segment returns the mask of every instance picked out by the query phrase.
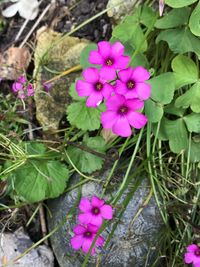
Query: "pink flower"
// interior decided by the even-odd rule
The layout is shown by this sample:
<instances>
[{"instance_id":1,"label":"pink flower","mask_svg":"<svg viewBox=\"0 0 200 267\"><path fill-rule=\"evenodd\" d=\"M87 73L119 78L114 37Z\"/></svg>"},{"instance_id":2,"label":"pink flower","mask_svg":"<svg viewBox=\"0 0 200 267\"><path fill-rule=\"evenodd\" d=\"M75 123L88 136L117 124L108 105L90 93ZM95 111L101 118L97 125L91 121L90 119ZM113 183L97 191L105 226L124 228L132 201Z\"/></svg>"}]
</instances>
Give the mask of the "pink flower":
<instances>
[{"instance_id":1,"label":"pink flower","mask_svg":"<svg viewBox=\"0 0 200 267\"><path fill-rule=\"evenodd\" d=\"M28 82L25 77L26 76L21 76L13 83L12 87L12 91L18 93L18 97L21 99L28 98L26 97L32 96L34 95L34 91L33 86L29 83Z\"/></svg>"},{"instance_id":2,"label":"pink flower","mask_svg":"<svg viewBox=\"0 0 200 267\"><path fill-rule=\"evenodd\" d=\"M90 223L99 227L102 224L103 220L104 219L111 220L113 216L113 211L111 206L106 204L103 203L105 203L103 199L99 199L98 197L94 196L93 195L91 202L86 198L82 198L79 205L80 210L84 213L79 214L78 218L81 223L86 224Z\"/></svg>"},{"instance_id":3,"label":"pink flower","mask_svg":"<svg viewBox=\"0 0 200 267\"><path fill-rule=\"evenodd\" d=\"M79 224L74 227L73 231L75 235L71 238L71 245L73 249L78 250L79 250L81 247L84 253L88 253L88 252L97 233L99 228L97 226L90 224L84 226ZM104 238L101 236L99 236L93 248L92 249L91 254L92 256L95 252L95 247L100 247L102 246L104 242Z\"/></svg>"},{"instance_id":4,"label":"pink flower","mask_svg":"<svg viewBox=\"0 0 200 267\"><path fill-rule=\"evenodd\" d=\"M112 80L116 78L116 70L118 70L126 68L130 60L130 56L124 56L124 46L119 42L115 42L114 44L110 44L110 43L106 41L103 41L98 43L98 51L91 51L89 55L89 61L92 65L93 64L101 65L102 67L100 71L101 77L107 80Z\"/></svg>"},{"instance_id":5,"label":"pink flower","mask_svg":"<svg viewBox=\"0 0 200 267\"><path fill-rule=\"evenodd\" d=\"M199 246L195 244L192 244L187 247L187 251L184 256L184 259L185 263L190 264L194 263L193 264L193 267L200 267L200 248Z\"/></svg>"},{"instance_id":6,"label":"pink flower","mask_svg":"<svg viewBox=\"0 0 200 267\"><path fill-rule=\"evenodd\" d=\"M106 102L106 104L107 110L101 114L101 121L103 125L104 128L108 129L112 129L113 133L123 137L127 137L131 135L132 134L131 127L129 126L135 127L133 128L139 129L143 127L147 122L147 118L145 117L147 116L135 111L141 109L144 105L143 101L142 101L138 99L127 100L124 96L120 95L114 95L109 98Z\"/></svg>"},{"instance_id":7,"label":"pink flower","mask_svg":"<svg viewBox=\"0 0 200 267\"><path fill-rule=\"evenodd\" d=\"M44 90L44 91L49 92L50 88L51 89L53 85L54 84L43 81L42 83Z\"/></svg>"},{"instance_id":8,"label":"pink flower","mask_svg":"<svg viewBox=\"0 0 200 267\"><path fill-rule=\"evenodd\" d=\"M148 71L144 68L140 66L139 66L135 68L134 69L130 67L126 69L119 71L118 75L120 79L116 81L115 89L116 93L120 94L125 96L126 99L139 98L142 100L147 100L150 96L151 90L151 86L144 82L150 78L150 75Z\"/></svg>"},{"instance_id":9,"label":"pink flower","mask_svg":"<svg viewBox=\"0 0 200 267\"><path fill-rule=\"evenodd\" d=\"M100 77L98 69L90 67L90 68L85 69L83 72L83 77L85 78L85 82L84 80L78 80L76 84L76 88L77 92L80 97L87 96L88 96L86 104L89 107L97 107L99 103L103 100L103 98L107 99L111 94L113 91L113 87L109 84L103 79Z\"/></svg>"}]
</instances>

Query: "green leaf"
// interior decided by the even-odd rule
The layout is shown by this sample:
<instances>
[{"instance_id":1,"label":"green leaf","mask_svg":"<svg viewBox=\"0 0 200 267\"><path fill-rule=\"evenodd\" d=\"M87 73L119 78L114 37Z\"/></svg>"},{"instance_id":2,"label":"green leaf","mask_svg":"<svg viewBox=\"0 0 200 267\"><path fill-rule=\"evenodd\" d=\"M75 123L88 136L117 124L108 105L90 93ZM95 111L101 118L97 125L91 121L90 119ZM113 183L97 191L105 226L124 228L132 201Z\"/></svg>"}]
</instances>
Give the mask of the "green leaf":
<instances>
[{"instance_id":1,"label":"green leaf","mask_svg":"<svg viewBox=\"0 0 200 267\"><path fill-rule=\"evenodd\" d=\"M175 153L179 153L183 150L186 150L188 146L188 137L187 130L185 126L185 124L182 118L175 120L169 120L165 118L162 120L161 127L161 132L163 132L164 136L169 140L169 144L171 151Z\"/></svg>"},{"instance_id":2,"label":"green leaf","mask_svg":"<svg viewBox=\"0 0 200 267\"><path fill-rule=\"evenodd\" d=\"M181 87L189 84L194 83L198 80L198 69L196 65L193 61L193 60L183 55L179 55L175 57L172 62L172 68L174 72L174 75L176 83L176 88L180 88Z\"/></svg>"},{"instance_id":3,"label":"green leaf","mask_svg":"<svg viewBox=\"0 0 200 267\"><path fill-rule=\"evenodd\" d=\"M185 109L179 108L178 109L175 105L175 103L173 100L170 104L164 107L164 111L165 113L174 115L179 117L183 117L184 113L185 113Z\"/></svg>"},{"instance_id":4,"label":"green leaf","mask_svg":"<svg viewBox=\"0 0 200 267\"><path fill-rule=\"evenodd\" d=\"M193 3L194 3L198 0L166 0L165 3L171 7L176 8L178 8L190 5Z\"/></svg>"},{"instance_id":5,"label":"green leaf","mask_svg":"<svg viewBox=\"0 0 200 267\"><path fill-rule=\"evenodd\" d=\"M85 97L82 97L78 96L78 94L76 90L75 85L77 83L73 83L70 85L69 92L69 93L73 100L80 101L85 101Z\"/></svg>"},{"instance_id":6,"label":"green leaf","mask_svg":"<svg viewBox=\"0 0 200 267\"><path fill-rule=\"evenodd\" d=\"M146 51L147 47L147 42L145 39L144 33L143 33L142 29L139 24L135 22L135 18L132 16L127 16L123 22L114 28L112 35L114 38L119 40L123 43L129 42L128 43L135 49L139 49L138 53L139 52L143 52Z\"/></svg>"},{"instance_id":7,"label":"green leaf","mask_svg":"<svg viewBox=\"0 0 200 267\"><path fill-rule=\"evenodd\" d=\"M86 106L85 102L76 102L78 103L73 103L67 107L67 117L71 125L75 126L79 129L81 129L87 131L87 130L92 131L100 128L100 115L101 111L100 108L102 107L94 108L90 108Z\"/></svg>"},{"instance_id":8,"label":"green leaf","mask_svg":"<svg viewBox=\"0 0 200 267\"><path fill-rule=\"evenodd\" d=\"M173 73L168 72L160 75L149 80L148 83L151 84L152 88L151 97L154 101L159 102L163 104L167 104L171 102L173 98L175 89L175 83Z\"/></svg>"},{"instance_id":9,"label":"green leaf","mask_svg":"<svg viewBox=\"0 0 200 267\"><path fill-rule=\"evenodd\" d=\"M156 122L160 121L163 115L163 108L161 104L157 103L156 103L150 99L145 102L145 113L148 119L148 121L153 122L153 123Z\"/></svg>"},{"instance_id":10,"label":"green leaf","mask_svg":"<svg viewBox=\"0 0 200 267\"><path fill-rule=\"evenodd\" d=\"M44 154L47 149L47 148L43 143L33 142L24 142L23 145L25 145L26 149L26 152L30 155Z\"/></svg>"},{"instance_id":11,"label":"green leaf","mask_svg":"<svg viewBox=\"0 0 200 267\"><path fill-rule=\"evenodd\" d=\"M200 36L200 2L199 2L195 9L193 11L190 17L189 26L192 33L197 36Z\"/></svg>"},{"instance_id":12,"label":"green leaf","mask_svg":"<svg viewBox=\"0 0 200 267\"><path fill-rule=\"evenodd\" d=\"M175 9L171 10L170 12L166 14L163 18L158 19L155 25L156 28L163 29L173 28L179 26L187 24L189 19L190 12L190 8L188 7L183 7L185 8Z\"/></svg>"},{"instance_id":13,"label":"green leaf","mask_svg":"<svg viewBox=\"0 0 200 267\"><path fill-rule=\"evenodd\" d=\"M200 143L197 143L193 141L191 141L191 145L190 156L190 162L200 162ZM187 155L187 152L186 153Z\"/></svg>"},{"instance_id":14,"label":"green leaf","mask_svg":"<svg viewBox=\"0 0 200 267\"><path fill-rule=\"evenodd\" d=\"M91 173L102 168L103 160L102 158L91 153L85 151L76 147L70 146L69 146L67 150L68 153L72 161L79 170L85 173ZM104 153L106 149L105 146L106 143L102 137L89 137L85 136L82 145L90 148L95 151L99 152Z\"/></svg>"},{"instance_id":15,"label":"green leaf","mask_svg":"<svg viewBox=\"0 0 200 267\"><path fill-rule=\"evenodd\" d=\"M192 34L188 28L179 28L175 29L171 29L162 31L157 37L156 39L156 43L157 43L162 40L167 42L169 46L169 47L174 53L178 53L183 54L187 52L195 52L199 59L200 57L200 40Z\"/></svg>"},{"instance_id":16,"label":"green leaf","mask_svg":"<svg viewBox=\"0 0 200 267\"><path fill-rule=\"evenodd\" d=\"M193 112L198 113L200 113L200 82L196 82L191 88L182 95L179 97L177 99L175 103L176 107L180 107L187 108L190 106Z\"/></svg>"},{"instance_id":17,"label":"green leaf","mask_svg":"<svg viewBox=\"0 0 200 267\"><path fill-rule=\"evenodd\" d=\"M95 66L96 68L96 65L90 64L88 60L89 54L92 50L97 50L97 45L95 44L90 44L84 48L81 54L80 59L80 64L82 67L84 69L88 67Z\"/></svg>"},{"instance_id":18,"label":"green leaf","mask_svg":"<svg viewBox=\"0 0 200 267\"><path fill-rule=\"evenodd\" d=\"M191 114L183 117L183 118L185 122L189 132L191 132L200 133L200 114L197 114L193 113Z\"/></svg>"},{"instance_id":19,"label":"green leaf","mask_svg":"<svg viewBox=\"0 0 200 267\"><path fill-rule=\"evenodd\" d=\"M13 172L15 178L14 181L14 188L18 195L30 203L41 201L48 198L54 198L59 196L64 190L66 186L66 183L68 179L68 169L64 165L57 161L35 160L30 160L24 165L20 167Z\"/></svg>"},{"instance_id":20,"label":"green leaf","mask_svg":"<svg viewBox=\"0 0 200 267\"><path fill-rule=\"evenodd\" d=\"M135 23L139 23L145 25L147 28L151 26L152 24L156 19L157 15L155 11L151 8L149 6L143 5L144 6L140 6L136 9L135 10L133 15L132 16L133 19Z\"/></svg>"}]
</instances>

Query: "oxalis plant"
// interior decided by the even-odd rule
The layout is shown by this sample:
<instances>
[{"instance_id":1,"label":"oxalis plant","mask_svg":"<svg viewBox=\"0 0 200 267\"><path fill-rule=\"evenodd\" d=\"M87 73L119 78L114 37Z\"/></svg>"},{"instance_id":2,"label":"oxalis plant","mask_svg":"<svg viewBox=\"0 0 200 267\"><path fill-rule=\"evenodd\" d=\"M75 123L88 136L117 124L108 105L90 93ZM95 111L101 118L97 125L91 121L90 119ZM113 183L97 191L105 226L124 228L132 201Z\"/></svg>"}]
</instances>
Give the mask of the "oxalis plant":
<instances>
[{"instance_id":1,"label":"oxalis plant","mask_svg":"<svg viewBox=\"0 0 200 267\"><path fill-rule=\"evenodd\" d=\"M160 234L159 247L155 247L157 256L152 266L183 266L184 262L195 267L200 266L199 233L199 203L200 121L200 92L199 69L200 47L200 2L196 0L166 0L163 17L159 17L153 5L154 1L148 1L144 4L134 9L133 13L125 17L121 23L113 29L111 40L88 45L82 53L80 63L83 70L82 75L70 86L70 92L73 102L68 106L66 119L69 126L64 136L63 142L55 148L42 142L17 142L3 134L0 135L2 150L1 156L4 161L0 176L8 182L8 192L17 204L26 203L32 203L59 196L62 192L72 190L67 184L69 178L76 170L82 178L75 187L91 180L102 184L100 177L95 177L94 172L102 169L104 163L111 160L110 171L104 183L101 196L95 196L91 199L81 199L79 205L81 213L77 219L78 223L73 230L74 234L71 240L72 247L76 250L82 249L86 255L82 266L86 266L89 258L94 253L97 246L107 247L115 229L115 224L107 240L103 239L102 232L113 218L120 218L124 215L117 207L118 201L127 188L129 184L134 182L137 188L141 183L133 179L140 174L144 174L149 178L151 187L149 193L144 202L146 206L153 195L156 200L164 225L164 230ZM125 173L122 181L118 182L116 194L105 203L105 194L108 188L113 187L110 183L112 176L119 166ZM125 208L135 192L131 192L123 202ZM118 156L113 158L108 152L114 148ZM137 163L136 172L131 172L132 166ZM17 89L18 95L23 95L19 90L24 90L24 86Z\"/></svg>"}]
</instances>

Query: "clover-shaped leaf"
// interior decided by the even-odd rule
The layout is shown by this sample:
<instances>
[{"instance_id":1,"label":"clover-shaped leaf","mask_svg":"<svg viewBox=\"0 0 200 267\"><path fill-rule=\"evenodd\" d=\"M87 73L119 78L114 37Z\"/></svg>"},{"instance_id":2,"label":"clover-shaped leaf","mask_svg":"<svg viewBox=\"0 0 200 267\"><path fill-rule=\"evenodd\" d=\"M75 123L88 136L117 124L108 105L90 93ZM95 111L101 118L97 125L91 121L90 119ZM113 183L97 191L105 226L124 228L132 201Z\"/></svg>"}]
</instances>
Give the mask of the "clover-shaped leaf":
<instances>
[{"instance_id":1,"label":"clover-shaped leaf","mask_svg":"<svg viewBox=\"0 0 200 267\"><path fill-rule=\"evenodd\" d=\"M180 107L187 108L190 106L193 112L198 113L200 113L200 82L196 82L193 86L182 95L178 97L175 103L176 107Z\"/></svg>"},{"instance_id":2,"label":"clover-shaped leaf","mask_svg":"<svg viewBox=\"0 0 200 267\"><path fill-rule=\"evenodd\" d=\"M191 132L200 133L200 114L199 114L194 113L190 114L186 116L183 117L184 120L187 126L189 132Z\"/></svg>"},{"instance_id":3,"label":"clover-shaped leaf","mask_svg":"<svg viewBox=\"0 0 200 267\"><path fill-rule=\"evenodd\" d=\"M176 88L179 88L185 85L195 83L198 79L198 69L196 65L193 61L193 60L183 55L179 55L175 57L172 62L172 68L174 72L174 75L176 83Z\"/></svg>"},{"instance_id":4,"label":"clover-shaped leaf","mask_svg":"<svg viewBox=\"0 0 200 267\"><path fill-rule=\"evenodd\" d=\"M196 2L198 0L167 0L165 1L168 6L169 4L169 6L174 8L178 8L190 5Z\"/></svg>"},{"instance_id":5,"label":"clover-shaped leaf","mask_svg":"<svg viewBox=\"0 0 200 267\"><path fill-rule=\"evenodd\" d=\"M155 123L156 122L160 121L163 115L163 108L162 104L158 103L155 102L150 99L145 102L145 113L148 119L148 121Z\"/></svg>"},{"instance_id":6,"label":"clover-shaped leaf","mask_svg":"<svg viewBox=\"0 0 200 267\"><path fill-rule=\"evenodd\" d=\"M191 32L195 35L200 36L200 2L199 2L195 9L193 11L190 17L189 25Z\"/></svg>"},{"instance_id":7,"label":"clover-shaped leaf","mask_svg":"<svg viewBox=\"0 0 200 267\"><path fill-rule=\"evenodd\" d=\"M152 88L151 97L154 101L159 102L163 104L167 104L171 102L173 98L175 89L175 82L174 78L173 73L168 72L155 77L149 80L148 83L151 84Z\"/></svg>"}]
</instances>

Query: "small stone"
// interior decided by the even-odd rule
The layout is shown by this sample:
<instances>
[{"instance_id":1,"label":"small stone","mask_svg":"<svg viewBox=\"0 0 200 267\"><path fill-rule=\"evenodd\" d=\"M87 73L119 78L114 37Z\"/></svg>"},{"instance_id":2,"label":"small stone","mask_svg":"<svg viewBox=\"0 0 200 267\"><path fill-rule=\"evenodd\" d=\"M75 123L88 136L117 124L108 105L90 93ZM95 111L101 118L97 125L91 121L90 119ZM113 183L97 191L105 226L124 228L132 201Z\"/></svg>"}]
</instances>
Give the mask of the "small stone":
<instances>
[{"instance_id":1,"label":"small stone","mask_svg":"<svg viewBox=\"0 0 200 267\"><path fill-rule=\"evenodd\" d=\"M0 267L2 262L8 267L53 267L54 265L54 257L52 251L45 245L41 245L38 247L31 250L31 251L21 258L14 263L9 264L9 262L11 262L33 245L33 243L29 237L24 231L23 228L19 228L18 230L13 233L3 233L1 236L0 260L1 259Z\"/></svg>"}]
</instances>

